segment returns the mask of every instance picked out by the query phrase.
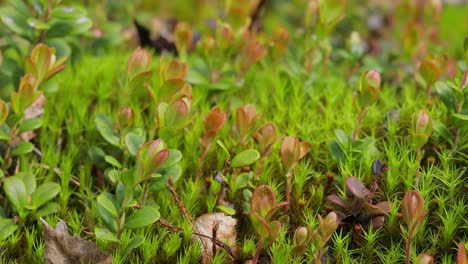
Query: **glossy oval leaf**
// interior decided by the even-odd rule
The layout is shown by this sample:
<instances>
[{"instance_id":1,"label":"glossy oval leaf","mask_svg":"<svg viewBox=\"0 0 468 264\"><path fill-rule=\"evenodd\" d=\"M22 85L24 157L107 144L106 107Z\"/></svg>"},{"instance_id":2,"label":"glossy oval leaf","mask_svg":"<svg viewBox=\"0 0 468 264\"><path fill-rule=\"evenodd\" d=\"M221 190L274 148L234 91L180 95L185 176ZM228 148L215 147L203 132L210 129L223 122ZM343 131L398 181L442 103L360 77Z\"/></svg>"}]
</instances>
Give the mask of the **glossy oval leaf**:
<instances>
[{"instance_id":1,"label":"glossy oval leaf","mask_svg":"<svg viewBox=\"0 0 468 264\"><path fill-rule=\"evenodd\" d=\"M146 206L142 209L140 209L133 212L133 214L128 217L125 222L125 228L133 229L140 228L150 225L157 221L160 217L160 214L158 208L150 206Z\"/></svg>"},{"instance_id":2,"label":"glossy oval leaf","mask_svg":"<svg viewBox=\"0 0 468 264\"><path fill-rule=\"evenodd\" d=\"M145 141L145 138L139 135L132 133L127 133L125 136L125 144L131 156L134 157L137 155L138 151Z\"/></svg>"},{"instance_id":3,"label":"glossy oval leaf","mask_svg":"<svg viewBox=\"0 0 468 264\"><path fill-rule=\"evenodd\" d=\"M256 161L260 158L260 154L257 150L253 149L248 149L241 152L234 157L231 162L231 167L235 168L240 167L248 166Z\"/></svg>"},{"instance_id":4,"label":"glossy oval leaf","mask_svg":"<svg viewBox=\"0 0 468 264\"><path fill-rule=\"evenodd\" d=\"M14 148L11 154L13 155L11 156L19 156L27 154L33 151L34 147L34 146L32 143L24 141L22 141Z\"/></svg>"},{"instance_id":5,"label":"glossy oval leaf","mask_svg":"<svg viewBox=\"0 0 468 264\"><path fill-rule=\"evenodd\" d=\"M41 185L33 192L32 197L32 205L34 209L37 209L55 197L60 191L60 185L56 183L50 182L48 182Z\"/></svg>"},{"instance_id":6,"label":"glossy oval leaf","mask_svg":"<svg viewBox=\"0 0 468 264\"><path fill-rule=\"evenodd\" d=\"M19 127L19 132L21 133L23 132L35 130L41 127L43 123L41 118L31 118L29 119L27 119L22 122L21 123Z\"/></svg>"},{"instance_id":7,"label":"glossy oval leaf","mask_svg":"<svg viewBox=\"0 0 468 264\"><path fill-rule=\"evenodd\" d=\"M22 211L26 205L27 197L26 188L23 182L18 178L13 176L14 177L8 177L4 180L3 187L6 195L11 204L13 205L18 212Z\"/></svg>"},{"instance_id":8,"label":"glossy oval leaf","mask_svg":"<svg viewBox=\"0 0 468 264\"><path fill-rule=\"evenodd\" d=\"M114 131L112 122L106 115L102 114L97 114L94 121L97 129L101 135L106 141L115 146L119 147L120 145L120 140L118 134Z\"/></svg>"}]
</instances>

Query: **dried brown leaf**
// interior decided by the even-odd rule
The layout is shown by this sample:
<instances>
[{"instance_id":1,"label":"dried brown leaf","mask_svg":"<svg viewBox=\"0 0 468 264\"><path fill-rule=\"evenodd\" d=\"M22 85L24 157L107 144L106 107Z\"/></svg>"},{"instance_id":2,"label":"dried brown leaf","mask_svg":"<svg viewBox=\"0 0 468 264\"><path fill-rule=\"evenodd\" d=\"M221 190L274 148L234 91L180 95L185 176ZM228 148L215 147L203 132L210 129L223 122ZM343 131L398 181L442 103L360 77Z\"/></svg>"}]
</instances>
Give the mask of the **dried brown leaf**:
<instances>
[{"instance_id":1,"label":"dried brown leaf","mask_svg":"<svg viewBox=\"0 0 468 264\"><path fill-rule=\"evenodd\" d=\"M44 226L45 254L45 263L50 264L64 264L85 263L108 264L113 263L113 258L111 255L103 253L94 243L82 239L76 234L72 236L68 235L66 222L62 221L59 221L54 230L44 219L40 218L40 219Z\"/></svg>"},{"instance_id":2,"label":"dried brown leaf","mask_svg":"<svg viewBox=\"0 0 468 264\"><path fill-rule=\"evenodd\" d=\"M197 232L204 235L209 236L205 237L197 236L200 240L203 247L202 262L205 263L209 263L213 255L213 239L209 237L213 237L213 229L215 225L218 225L216 233L216 238L220 241L224 243L228 246L235 252L236 239L237 235L236 230L236 226L237 220L234 218L223 213L209 213L200 216L195 220L194 226Z\"/></svg>"}]
</instances>

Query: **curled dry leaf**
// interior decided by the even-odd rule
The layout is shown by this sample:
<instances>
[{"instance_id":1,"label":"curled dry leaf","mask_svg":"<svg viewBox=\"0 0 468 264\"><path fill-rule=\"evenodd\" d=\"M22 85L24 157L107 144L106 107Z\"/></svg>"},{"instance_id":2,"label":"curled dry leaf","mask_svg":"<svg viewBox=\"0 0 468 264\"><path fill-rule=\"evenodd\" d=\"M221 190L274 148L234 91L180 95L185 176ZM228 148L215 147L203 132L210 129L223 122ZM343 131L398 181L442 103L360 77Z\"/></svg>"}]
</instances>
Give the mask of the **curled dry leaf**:
<instances>
[{"instance_id":1,"label":"curled dry leaf","mask_svg":"<svg viewBox=\"0 0 468 264\"><path fill-rule=\"evenodd\" d=\"M236 226L237 220L230 216L228 216L223 213L209 213L200 216L195 220L194 226L197 232L204 235L209 236L205 237L197 236L200 240L203 247L202 262L205 263L210 263L213 256L213 239L209 237L213 237L213 229L217 224L216 237L219 241L224 243L231 248L231 250L235 252L236 238Z\"/></svg>"},{"instance_id":2,"label":"curled dry leaf","mask_svg":"<svg viewBox=\"0 0 468 264\"><path fill-rule=\"evenodd\" d=\"M40 218L40 219L44 226L45 254L45 263L50 264L63 264L86 263L109 264L113 263L113 258L111 255L103 253L94 243L82 239L78 236L76 234L72 236L68 235L66 222L62 221L58 222L54 230L44 219Z\"/></svg>"}]
</instances>

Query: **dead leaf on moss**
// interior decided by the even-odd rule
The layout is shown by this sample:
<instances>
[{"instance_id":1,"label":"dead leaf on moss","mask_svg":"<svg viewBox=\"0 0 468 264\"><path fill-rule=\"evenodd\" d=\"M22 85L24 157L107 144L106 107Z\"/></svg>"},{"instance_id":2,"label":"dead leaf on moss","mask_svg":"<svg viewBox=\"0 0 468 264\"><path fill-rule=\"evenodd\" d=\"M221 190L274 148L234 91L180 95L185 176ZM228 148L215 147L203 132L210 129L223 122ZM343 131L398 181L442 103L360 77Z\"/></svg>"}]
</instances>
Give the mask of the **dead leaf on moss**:
<instances>
[{"instance_id":1,"label":"dead leaf on moss","mask_svg":"<svg viewBox=\"0 0 468 264\"><path fill-rule=\"evenodd\" d=\"M45 254L45 263L50 264L64 264L85 263L108 264L113 263L113 258L111 255L103 253L93 242L81 239L78 235L74 234L73 236L68 235L66 222L62 221L59 221L54 230L44 219L40 218L40 219L44 226Z\"/></svg>"},{"instance_id":2,"label":"dead leaf on moss","mask_svg":"<svg viewBox=\"0 0 468 264\"><path fill-rule=\"evenodd\" d=\"M204 237L198 236L203 247L202 262L205 263L210 263L213 256L213 230L216 230L216 238L231 248L235 253L236 239L237 236L236 231L236 226L237 220L234 218L223 213L209 213L200 216L196 220L194 224L195 229L198 233L208 236Z\"/></svg>"}]
</instances>

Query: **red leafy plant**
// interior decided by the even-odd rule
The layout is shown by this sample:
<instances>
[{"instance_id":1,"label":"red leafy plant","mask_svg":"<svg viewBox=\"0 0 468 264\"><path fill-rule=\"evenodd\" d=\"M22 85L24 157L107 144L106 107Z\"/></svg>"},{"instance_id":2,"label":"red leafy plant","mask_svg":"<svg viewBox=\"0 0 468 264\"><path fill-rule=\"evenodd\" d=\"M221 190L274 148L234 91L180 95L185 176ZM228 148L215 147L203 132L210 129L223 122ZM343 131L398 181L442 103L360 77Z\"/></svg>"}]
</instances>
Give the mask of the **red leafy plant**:
<instances>
[{"instance_id":1,"label":"red leafy plant","mask_svg":"<svg viewBox=\"0 0 468 264\"><path fill-rule=\"evenodd\" d=\"M403 226L400 226L402 231L406 236L406 264L409 264L411 257L412 241L416 234L419 228L427 214L424 204L425 203L423 198L419 192L414 190L409 190L403 198L401 207L403 218L407 226L407 230L405 230ZM432 263L430 262L421 262L424 263Z\"/></svg>"},{"instance_id":2,"label":"red leafy plant","mask_svg":"<svg viewBox=\"0 0 468 264\"><path fill-rule=\"evenodd\" d=\"M428 113L424 110L419 110L418 112L413 114L412 117L410 136L411 144L417 152L417 156L416 158L419 164L422 157L421 148L425 145L429 138L432 132L432 120ZM418 185L419 183L420 172L418 167L415 174L416 176L415 180L415 184Z\"/></svg>"},{"instance_id":3,"label":"red leafy plant","mask_svg":"<svg viewBox=\"0 0 468 264\"><path fill-rule=\"evenodd\" d=\"M144 49L138 48L133 51L127 63L126 74L127 81L126 83L127 87L135 87L150 79L152 74L152 70L151 68L152 62L152 58L150 53Z\"/></svg>"},{"instance_id":4,"label":"red leafy plant","mask_svg":"<svg viewBox=\"0 0 468 264\"><path fill-rule=\"evenodd\" d=\"M359 84L359 89L354 93L353 102L355 107L359 114L356 127L353 133L353 140L356 140L358 137L359 130L367 108L377 102L379 97L381 85L381 77L380 73L374 70L366 70L361 76Z\"/></svg>"},{"instance_id":5,"label":"red leafy plant","mask_svg":"<svg viewBox=\"0 0 468 264\"><path fill-rule=\"evenodd\" d=\"M193 35L190 24L186 22L178 22L176 26L174 32L174 41L177 49L180 53L180 57L181 55L182 59L191 47L193 42Z\"/></svg>"},{"instance_id":6,"label":"red leafy plant","mask_svg":"<svg viewBox=\"0 0 468 264\"><path fill-rule=\"evenodd\" d=\"M220 130L221 130L225 123L227 118L226 113L218 106L214 106L210 111L205 117L203 123L203 134L200 140L200 144L202 149L202 153L199 159L200 165L197 176L201 177L204 160L208 152L213 141Z\"/></svg>"},{"instance_id":7,"label":"red leafy plant","mask_svg":"<svg viewBox=\"0 0 468 264\"><path fill-rule=\"evenodd\" d=\"M461 242L458 244L457 257L457 264L467 264L468 262L468 258L465 246L463 242Z\"/></svg>"},{"instance_id":8,"label":"red leafy plant","mask_svg":"<svg viewBox=\"0 0 468 264\"><path fill-rule=\"evenodd\" d=\"M174 59L167 63L165 63L161 56L159 72L159 78L160 86L158 99L152 90L148 88L157 108L157 123L155 124L155 128L159 128L159 136L161 137L168 138L173 136L184 128L190 123L191 119L189 114L192 106L192 88L184 79L188 71L188 66L187 64Z\"/></svg>"},{"instance_id":9,"label":"red leafy plant","mask_svg":"<svg viewBox=\"0 0 468 264\"><path fill-rule=\"evenodd\" d=\"M278 134L278 130L275 124L271 123L267 123L256 129L258 130L254 133L254 137L258 143L260 153L261 151L261 156L263 157L271 153L272 147L272 145L278 141L280 139Z\"/></svg>"},{"instance_id":10,"label":"red leafy plant","mask_svg":"<svg viewBox=\"0 0 468 264\"><path fill-rule=\"evenodd\" d=\"M367 229L370 227L376 228L380 228L384 225L385 219L385 214L390 213L390 204L388 201L384 201L374 204L373 198L375 198L375 193L366 188L364 184L356 177L347 177L345 184L345 188L346 198L344 199L335 194L327 196L327 201L333 205L338 218L343 224L359 225Z\"/></svg>"},{"instance_id":11,"label":"red leafy plant","mask_svg":"<svg viewBox=\"0 0 468 264\"><path fill-rule=\"evenodd\" d=\"M310 149L310 143L306 141L301 141L297 138L290 136L288 136L283 139L281 146L281 157L284 168L287 170L286 177L286 202L289 204L285 207L288 211L289 209L291 197L291 184L292 172L298 161L304 157L308 153Z\"/></svg>"},{"instance_id":12,"label":"red leafy plant","mask_svg":"<svg viewBox=\"0 0 468 264\"><path fill-rule=\"evenodd\" d=\"M320 215L318 217L319 221L319 225L312 234L312 241L316 250L316 254L313 260L312 259L312 264L319 264L323 263L322 261L323 255L326 250L326 245L335 231L336 231L339 226L339 220L335 212L330 212L324 220Z\"/></svg>"},{"instance_id":13,"label":"red leafy plant","mask_svg":"<svg viewBox=\"0 0 468 264\"><path fill-rule=\"evenodd\" d=\"M267 248L275 241L281 230L281 222L278 220L273 220L275 215L282 207L287 205L287 202L283 202L277 203L275 194L269 186L265 185L257 186L252 195L250 205L250 211L249 216L253 227L259 236L259 242L256 253L252 262L253 264L257 263L260 253L262 248Z\"/></svg>"},{"instance_id":14,"label":"red leafy plant","mask_svg":"<svg viewBox=\"0 0 468 264\"><path fill-rule=\"evenodd\" d=\"M310 227L298 227L295 232L293 238L293 248L292 253L297 257L301 257L306 251L308 242L312 242L316 251L315 256L312 263L322 263L321 261L323 254L326 250L326 245L328 241L339 226L339 221L335 212L330 212L324 220L320 215L318 216L319 224L312 233Z\"/></svg>"},{"instance_id":15,"label":"red leafy plant","mask_svg":"<svg viewBox=\"0 0 468 264\"><path fill-rule=\"evenodd\" d=\"M244 106L237 109L235 131L238 136L240 144L244 144L248 137L254 129L257 121L261 115L256 113L256 107L252 104L248 104Z\"/></svg>"}]
</instances>

